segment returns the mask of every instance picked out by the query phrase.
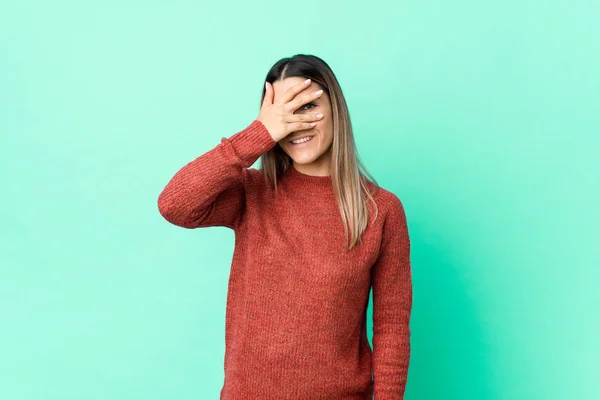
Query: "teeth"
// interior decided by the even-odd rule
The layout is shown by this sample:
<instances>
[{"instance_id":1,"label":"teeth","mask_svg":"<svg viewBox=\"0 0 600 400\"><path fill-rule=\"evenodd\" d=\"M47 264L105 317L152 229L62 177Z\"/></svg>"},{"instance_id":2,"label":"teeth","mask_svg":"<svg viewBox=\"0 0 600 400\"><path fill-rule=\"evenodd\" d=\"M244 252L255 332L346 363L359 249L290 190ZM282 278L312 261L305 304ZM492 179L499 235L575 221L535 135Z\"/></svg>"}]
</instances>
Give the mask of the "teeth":
<instances>
[{"instance_id":1,"label":"teeth","mask_svg":"<svg viewBox=\"0 0 600 400\"><path fill-rule=\"evenodd\" d=\"M312 139L312 137L307 137L299 139L291 142L294 144L298 144L301 143L306 142Z\"/></svg>"}]
</instances>

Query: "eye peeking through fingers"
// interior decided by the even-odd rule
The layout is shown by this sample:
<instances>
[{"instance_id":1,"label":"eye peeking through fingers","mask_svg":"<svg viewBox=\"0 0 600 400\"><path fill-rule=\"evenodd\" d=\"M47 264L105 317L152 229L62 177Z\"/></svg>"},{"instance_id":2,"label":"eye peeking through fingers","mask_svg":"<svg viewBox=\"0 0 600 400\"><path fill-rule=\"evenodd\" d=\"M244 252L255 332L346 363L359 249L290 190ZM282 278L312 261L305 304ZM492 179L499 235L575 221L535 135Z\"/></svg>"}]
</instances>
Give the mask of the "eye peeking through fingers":
<instances>
[{"instance_id":1,"label":"eye peeking through fingers","mask_svg":"<svg viewBox=\"0 0 600 400\"><path fill-rule=\"evenodd\" d=\"M299 109L301 110L305 110L310 109L316 107L316 104L312 103L314 102L310 102L306 104ZM308 107L309 106L311 107ZM309 108L306 108L307 107Z\"/></svg>"}]
</instances>

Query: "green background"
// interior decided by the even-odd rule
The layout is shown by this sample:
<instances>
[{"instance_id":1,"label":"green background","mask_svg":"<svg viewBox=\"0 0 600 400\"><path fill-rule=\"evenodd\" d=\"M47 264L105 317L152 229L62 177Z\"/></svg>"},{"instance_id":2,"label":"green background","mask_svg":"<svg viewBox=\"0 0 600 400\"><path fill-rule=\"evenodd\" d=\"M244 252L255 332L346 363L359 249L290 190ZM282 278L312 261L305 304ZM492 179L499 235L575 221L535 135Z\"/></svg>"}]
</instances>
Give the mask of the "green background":
<instances>
[{"instance_id":1,"label":"green background","mask_svg":"<svg viewBox=\"0 0 600 400\"><path fill-rule=\"evenodd\" d=\"M280 58L298 53L317 54L331 65L347 97L361 159L382 186L396 193L405 204L411 237L414 290L412 353L406 399L580 400L600 398L599 238L600 8L598 1L485 1L255 2L217 3L185 1L10 1L2 1L0 16L1 241L0 260L0 397L4 400L45 400L218 399L223 377L225 303L234 236L228 228L188 230L171 225L160 216L156 203L159 192L179 168L248 125L257 115L265 72Z\"/></svg>"}]
</instances>

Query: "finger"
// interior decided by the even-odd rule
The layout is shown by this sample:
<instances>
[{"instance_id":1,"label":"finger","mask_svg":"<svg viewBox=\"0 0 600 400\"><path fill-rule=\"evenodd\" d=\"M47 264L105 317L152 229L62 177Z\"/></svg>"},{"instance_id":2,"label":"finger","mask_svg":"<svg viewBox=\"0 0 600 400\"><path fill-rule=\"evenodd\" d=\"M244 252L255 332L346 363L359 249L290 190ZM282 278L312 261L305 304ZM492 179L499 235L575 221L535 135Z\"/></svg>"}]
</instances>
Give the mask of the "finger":
<instances>
[{"instance_id":1,"label":"finger","mask_svg":"<svg viewBox=\"0 0 600 400\"><path fill-rule=\"evenodd\" d=\"M307 122L317 121L323 118L323 114L319 113L311 113L309 114L285 114L284 117L284 121L289 123L298 122L304 122L309 121Z\"/></svg>"},{"instance_id":2,"label":"finger","mask_svg":"<svg viewBox=\"0 0 600 400\"><path fill-rule=\"evenodd\" d=\"M265 83L265 94L262 105L261 104L261 108L262 110L265 106L273 104L273 93L272 86L268 81L266 82Z\"/></svg>"},{"instance_id":3,"label":"finger","mask_svg":"<svg viewBox=\"0 0 600 400\"><path fill-rule=\"evenodd\" d=\"M288 123L285 128L286 134L297 131L302 130L311 129L317 124L313 122L291 122L293 123Z\"/></svg>"},{"instance_id":4,"label":"finger","mask_svg":"<svg viewBox=\"0 0 600 400\"><path fill-rule=\"evenodd\" d=\"M311 84L312 80L308 79L304 81L294 85L287 89L281 99L282 104L284 104L288 102L294 98L297 94L301 92L305 89Z\"/></svg>"},{"instance_id":5,"label":"finger","mask_svg":"<svg viewBox=\"0 0 600 400\"><path fill-rule=\"evenodd\" d=\"M288 112L293 112L303 105L322 96L324 91L320 88L319 90L307 93L302 95L303 96L298 96L293 100L286 104L285 107Z\"/></svg>"}]
</instances>

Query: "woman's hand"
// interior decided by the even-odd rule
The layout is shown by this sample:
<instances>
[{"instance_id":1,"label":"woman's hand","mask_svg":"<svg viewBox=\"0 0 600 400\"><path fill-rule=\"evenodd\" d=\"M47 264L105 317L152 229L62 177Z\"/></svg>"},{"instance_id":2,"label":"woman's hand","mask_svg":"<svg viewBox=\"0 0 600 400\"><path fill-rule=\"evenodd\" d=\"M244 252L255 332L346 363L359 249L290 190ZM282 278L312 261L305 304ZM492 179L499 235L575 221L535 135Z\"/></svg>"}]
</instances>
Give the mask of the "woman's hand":
<instances>
[{"instance_id":1,"label":"woman's hand","mask_svg":"<svg viewBox=\"0 0 600 400\"><path fill-rule=\"evenodd\" d=\"M257 118L266 128L276 143L284 138L292 132L309 129L317 125L311 121L316 121L321 119L317 113L313 113L293 114L299 107L321 96L324 91L320 90L315 92L306 90L311 81L306 82L301 82L289 88L285 93L277 102L273 102L274 92L272 85L266 82L266 91L259 115Z\"/></svg>"}]
</instances>

